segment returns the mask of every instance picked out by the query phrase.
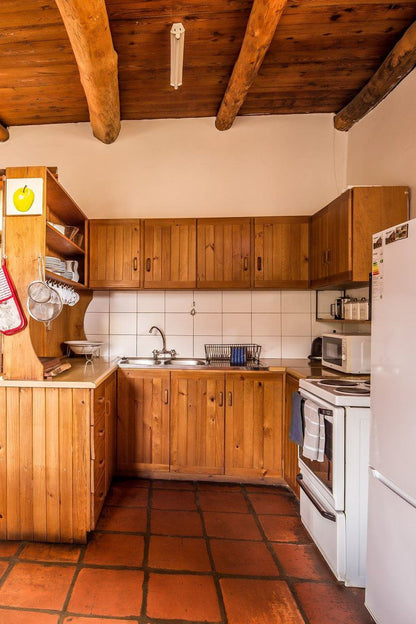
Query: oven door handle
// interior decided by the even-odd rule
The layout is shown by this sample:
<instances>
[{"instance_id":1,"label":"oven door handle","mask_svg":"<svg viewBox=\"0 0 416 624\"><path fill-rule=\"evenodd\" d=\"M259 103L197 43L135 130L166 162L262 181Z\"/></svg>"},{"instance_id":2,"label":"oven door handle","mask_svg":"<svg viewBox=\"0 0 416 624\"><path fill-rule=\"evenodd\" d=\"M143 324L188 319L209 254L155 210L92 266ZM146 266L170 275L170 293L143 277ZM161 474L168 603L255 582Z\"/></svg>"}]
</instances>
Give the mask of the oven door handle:
<instances>
[{"instance_id":1,"label":"oven door handle","mask_svg":"<svg viewBox=\"0 0 416 624\"><path fill-rule=\"evenodd\" d=\"M316 499L312 494L310 490L303 481L303 475L299 473L296 477L296 480L299 486L304 492L309 499L320 514L320 515L329 520L336 523L336 518L335 514L327 511Z\"/></svg>"}]
</instances>

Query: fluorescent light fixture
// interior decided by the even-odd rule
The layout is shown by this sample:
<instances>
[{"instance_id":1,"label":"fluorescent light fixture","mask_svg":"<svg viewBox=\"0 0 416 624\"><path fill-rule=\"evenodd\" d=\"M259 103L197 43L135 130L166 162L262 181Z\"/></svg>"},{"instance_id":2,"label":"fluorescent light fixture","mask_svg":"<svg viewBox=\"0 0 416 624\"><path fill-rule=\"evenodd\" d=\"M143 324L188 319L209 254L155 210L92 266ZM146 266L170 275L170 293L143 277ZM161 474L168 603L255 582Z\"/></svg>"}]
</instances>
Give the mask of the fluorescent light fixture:
<instances>
[{"instance_id":1,"label":"fluorescent light fixture","mask_svg":"<svg viewBox=\"0 0 416 624\"><path fill-rule=\"evenodd\" d=\"M170 84L176 89L182 85L183 62L185 29L182 23L173 23L170 33L171 37L171 73Z\"/></svg>"}]
</instances>

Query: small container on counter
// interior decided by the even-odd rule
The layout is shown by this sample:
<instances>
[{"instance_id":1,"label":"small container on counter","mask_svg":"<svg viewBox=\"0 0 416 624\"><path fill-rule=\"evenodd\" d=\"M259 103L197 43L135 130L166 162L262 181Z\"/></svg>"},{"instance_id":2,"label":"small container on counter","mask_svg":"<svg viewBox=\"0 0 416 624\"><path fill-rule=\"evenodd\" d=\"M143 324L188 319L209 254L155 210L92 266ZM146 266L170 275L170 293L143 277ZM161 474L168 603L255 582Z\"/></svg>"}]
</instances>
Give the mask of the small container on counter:
<instances>
[{"instance_id":1,"label":"small container on counter","mask_svg":"<svg viewBox=\"0 0 416 624\"><path fill-rule=\"evenodd\" d=\"M357 298L353 298L352 301L352 320L360 320L360 303L358 299Z\"/></svg>"},{"instance_id":2,"label":"small container on counter","mask_svg":"<svg viewBox=\"0 0 416 624\"><path fill-rule=\"evenodd\" d=\"M368 298L362 297L359 303L359 316L360 320L368 320L369 318L369 304L367 299Z\"/></svg>"},{"instance_id":3,"label":"small container on counter","mask_svg":"<svg viewBox=\"0 0 416 624\"><path fill-rule=\"evenodd\" d=\"M352 313L353 315L353 302L354 301L350 300L346 302L345 301L344 310L344 319L347 320L352 320L353 318Z\"/></svg>"}]
</instances>

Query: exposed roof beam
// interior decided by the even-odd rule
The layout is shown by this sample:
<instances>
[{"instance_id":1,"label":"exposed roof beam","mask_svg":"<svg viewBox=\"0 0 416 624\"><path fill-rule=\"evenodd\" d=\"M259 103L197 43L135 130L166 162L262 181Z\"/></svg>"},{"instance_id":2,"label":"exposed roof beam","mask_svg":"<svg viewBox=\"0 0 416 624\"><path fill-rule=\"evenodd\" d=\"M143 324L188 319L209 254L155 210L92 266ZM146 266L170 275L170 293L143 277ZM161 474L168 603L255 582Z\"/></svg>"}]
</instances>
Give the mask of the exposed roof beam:
<instances>
[{"instance_id":1,"label":"exposed roof beam","mask_svg":"<svg viewBox=\"0 0 416 624\"><path fill-rule=\"evenodd\" d=\"M382 63L370 80L354 98L340 111L334 116L334 125L337 130L347 131L357 122L380 103L400 82L415 66L416 62L416 21L407 30Z\"/></svg>"},{"instance_id":2,"label":"exposed roof beam","mask_svg":"<svg viewBox=\"0 0 416 624\"><path fill-rule=\"evenodd\" d=\"M120 107L118 81L117 55L114 49L104 0L55 0L62 17L73 50L78 67L81 81L87 100L91 124L94 136L101 141L108 144L114 142L120 132Z\"/></svg>"},{"instance_id":3,"label":"exposed roof beam","mask_svg":"<svg viewBox=\"0 0 416 624\"><path fill-rule=\"evenodd\" d=\"M215 124L218 130L226 130L231 127L238 112L244 102L245 98L257 75L274 35L282 13L288 0L254 0L241 49L218 112Z\"/></svg>"},{"instance_id":4,"label":"exposed roof beam","mask_svg":"<svg viewBox=\"0 0 416 624\"><path fill-rule=\"evenodd\" d=\"M7 128L7 127L0 123L0 142L4 142L8 140L9 138L9 132Z\"/></svg>"}]
</instances>

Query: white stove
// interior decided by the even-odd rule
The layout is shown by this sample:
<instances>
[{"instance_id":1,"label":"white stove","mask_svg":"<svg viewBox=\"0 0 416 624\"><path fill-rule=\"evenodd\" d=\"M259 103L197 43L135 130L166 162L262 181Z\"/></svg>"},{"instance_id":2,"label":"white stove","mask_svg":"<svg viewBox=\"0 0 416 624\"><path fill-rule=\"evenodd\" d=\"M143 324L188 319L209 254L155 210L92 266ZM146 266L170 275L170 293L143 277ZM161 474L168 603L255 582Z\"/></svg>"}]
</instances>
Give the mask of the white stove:
<instances>
[{"instance_id":1,"label":"white stove","mask_svg":"<svg viewBox=\"0 0 416 624\"><path fill-rule=\"evenodd\" d=\"M305 390L335 406L352 407L370 407L370 382L365 380L359 380L340 378L327 378L325 379L301 379L299 386Z\"/></svg>"}]
</instances>

